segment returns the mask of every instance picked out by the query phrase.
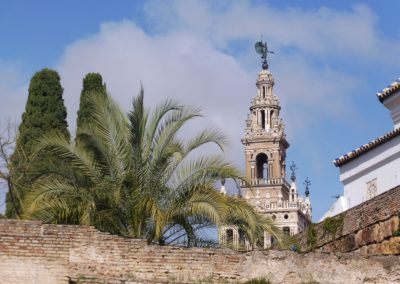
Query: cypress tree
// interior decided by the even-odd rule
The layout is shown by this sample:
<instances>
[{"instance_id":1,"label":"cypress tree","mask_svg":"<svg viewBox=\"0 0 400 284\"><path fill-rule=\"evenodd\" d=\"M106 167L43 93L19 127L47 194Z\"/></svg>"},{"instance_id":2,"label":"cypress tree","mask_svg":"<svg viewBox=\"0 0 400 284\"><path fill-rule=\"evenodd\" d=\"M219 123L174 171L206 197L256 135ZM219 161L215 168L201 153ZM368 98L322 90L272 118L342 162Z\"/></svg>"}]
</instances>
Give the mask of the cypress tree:
<instances>
[{"instance_id":1,"label":"cypress tree","mask_svg":"<svg viewBox=\"0 0 400 284\"><path fill-rule=\"evenodd\" d=\"M23 199L24 191L30 187L35 176L44 167L51 167L51 165L58 162L56 157L43 154L38 157L31 163L30 158L34 151L35 142L45 134L55 130L65 134L69 140L70 134L68 130L68 125L66 119L67 113L63 99L63 89L60 82L60 77L56 71L49 69L43 69L35 74L30 81L29 92L24 114L23 113L16 144L16 149L11 159L12 169L11 177L14 182L13 187L13 192L7 193L6 215L11 218L21 213L20 208L16 208L18 202L15 199L18 195L19 200ZM12 197L12 193L14 193L14 201Z\"/></svg>"},{"instance_id":2,"label":"cypress tree","mask_svg":"<svg viewBox=\"0 0 400 284\"><path fill-rule=\"evenodd\" d=\"M83 80L83 88L81 92L80 101L80 105L79 109L77 113L77 131L86 123L88 118L90 115L90 106L89 97L92 95L106 95L106 86L103 82L102 76L98 73L88 73Z\"/></svg>"}]
</instances>

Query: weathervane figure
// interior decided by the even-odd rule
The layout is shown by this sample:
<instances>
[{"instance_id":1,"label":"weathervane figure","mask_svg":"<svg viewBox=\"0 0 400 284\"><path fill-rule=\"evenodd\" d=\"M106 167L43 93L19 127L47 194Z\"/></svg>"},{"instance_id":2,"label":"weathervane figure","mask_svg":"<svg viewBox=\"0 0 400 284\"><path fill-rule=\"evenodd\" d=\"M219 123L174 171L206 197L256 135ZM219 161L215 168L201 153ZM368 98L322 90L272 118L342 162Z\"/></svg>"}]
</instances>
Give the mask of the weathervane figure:
<instances>
[{"instance_id":1,"label":"weathervane figure","mask_svg":"<svg viewBox=\"0 0 400 284\"><path fill-rule=\"evenodd\" d=\"M296 179L296 170L298 169L295 163L294 162L293 160L290 166L291 176L291 180L294 182Z\"/></svg>"},{"instance_id":2,"label":"weathervane figure","mask_svg":"<svg viewBox=\"0 0 400 284\"><path fill-rule=\"evenodd\" d=\"M261 55L261 59L263 60L262 68L265 70L269 69L268 68L267 57L268 53L273 54L274 54L274 52L268 50L268 47L266 42L262 42L262 40L255 44L255 49L257 53Z\"/></svg>"},{"instance_id":3,"label":"weathervane figure","mask_svg":"<svg viewBox=\"0 0 400 284\"><path fill-rule=\"evenodd\" d=\"M307 176L306 179L303 184L305 185L305 193L306 197L308 197L310 193L309 188L309 187L311 184L311 182Z\"/></svg>"}]
</instances>

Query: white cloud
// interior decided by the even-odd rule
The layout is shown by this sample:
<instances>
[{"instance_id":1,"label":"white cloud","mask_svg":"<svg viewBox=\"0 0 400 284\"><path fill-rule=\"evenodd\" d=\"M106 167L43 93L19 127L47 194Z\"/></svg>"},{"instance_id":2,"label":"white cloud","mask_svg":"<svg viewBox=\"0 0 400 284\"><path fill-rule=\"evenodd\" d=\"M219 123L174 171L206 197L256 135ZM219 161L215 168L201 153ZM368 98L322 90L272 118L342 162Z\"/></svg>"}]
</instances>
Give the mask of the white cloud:
<instances>
[{"instance_id":1,"label":"white cloud","mask_svg":"<svg viewBox=\"0 0 400 284\"><path fill-rule=\"evenodd\" d=\"M249 39L253 41L263 35L275 49L280 50L284 48L295 48L296 52L311 55L324 56L328 55L341 58L357 58L370 61L374 59L389 64L400 65L395 59L400 55L400 45L388 39L382 38L377 28L377 18L367 5L355 5L352 10L339 11L323 7L313 10L307 10L292 7L281 9L275 8L265 3L255 5L248 1L174 1L170 2L155 0L148 1L145 10L155 31L168 31L172 29L188 30L212 40L215 45L221 48L226 48L232 40L243 39ZM383 57L382 51L387 51Z\"/></svg>"},{"instance_id":2,"label":"white cloud","mask_svg":"<svg viewBox=\"0 0 400 284\"><path fill-rule=\"evenodd\" d=\"M173 98L187 104L200 107L205 115L202 126L211 124L224 130L230 137L231 142L241 136L247 107L242 107L248 105L251 97L255 91L253 87L254 77L243 69L235 59L217 50L207 41L201 38L184 33L169 34L165 36L148 36L139 27L128 21L103 24L99 33L91 37L74 43L68 47L58 68L65 90L64 95L69 114L69 125L74 125L79 101L82 79L87 72L100 72L107 84L108 89L116 100L129 111L133 96L137 94L141 81L145 87L145 102L152 106L168 98Z\"/></svg>"},{"instance_id":3,"label":"white cloud","mask_svg":"<svg viewBox=\"0 0 400 284\"><path fill-rule=\"evenodd\" d=\"M152 105L169 97L201 107L205 111L207 123L211 122L221 128L230 136L235 154L241 153L238 138L242 136L244 121L251 98L256 92L254 85L257 71L249 71L236 59L220 50L210 38L196 32L191 32L189 28L154 34L147 34L133 22L125 20L121 22L104 23L97 34L71 44L67 49L58 67L65 90L65 97L69 112L70 125L74 126L82 79L87 72L100 72L114 97L128 109L133 96L136 95L140 82L144 84L146 92L146 100ZM272 70L277 80L276 92L281 98L284 109L283 114L292 124L291 131L302 131L313 122L326 115L337 116L352 108L350 103L345 103L348 94L357 84L357 79L328 67L324 69L318 68L299 55L287 55L277 54L274 60ZM207 22L200 20L206 9L203 3L196 2L197 7L175 7L177 13L185 16L181 21L189 21L188 27ZM246 12L250 7L244 9L234 6L226 17L230 19L239 11ZM256 13L251 9L247 18L255 20L251 13ZM187 11L192 11L197 15L191 18ZM252 33L250 24L248 34ZM303 108L289 107L295 105ZM224 25L220 22L219 29ZM298 121L297 117L304 118Z\"/></svg>"}]
</instances>

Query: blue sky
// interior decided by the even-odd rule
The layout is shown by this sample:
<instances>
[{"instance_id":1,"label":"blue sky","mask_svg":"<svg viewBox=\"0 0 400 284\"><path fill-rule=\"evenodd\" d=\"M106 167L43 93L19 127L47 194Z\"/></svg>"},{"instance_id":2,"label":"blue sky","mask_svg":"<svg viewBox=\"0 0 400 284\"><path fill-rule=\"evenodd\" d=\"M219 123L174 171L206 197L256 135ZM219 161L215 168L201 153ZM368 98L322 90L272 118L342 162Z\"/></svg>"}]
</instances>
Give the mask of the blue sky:
<instances>
[{"instance_id":1,"label":"blue sky","mask_svg":"<svg viewBox=\"0 0 400 284\"><path fill-rule=\"evenodd\" d=\"M29 81L34 72L46 67L57 69L62 78L70 128L74 130L82 78L88 72L100 72L113 96L128 110L131 99L137 92L141 81L145 87L147 103L151 106L169 97L201 107L207 117L194 128L212 124L222 129L229 137L231 144L226 154L238 167L243 168L243 149L240 141L251 99L256 93L255 80L261 62L252 48L261 34L275 53L270 59L270 69L275 78L275 93L279 96L288 139L291 145L288 151L287 162L295 161L298 166L298 188L304 193L302 182L307 176L311 179L311 194L315 221L326 211L334 200L331 196L343 192L338 177L338 171L332 164L333 159L393 129L389 113L376 99L375 93L399 77L400 57L400 30L396 22L400 1L153 1L12 1L2 0L0 5L0 121L20 119L26 100Z\"/></svg>"}]
</instances>

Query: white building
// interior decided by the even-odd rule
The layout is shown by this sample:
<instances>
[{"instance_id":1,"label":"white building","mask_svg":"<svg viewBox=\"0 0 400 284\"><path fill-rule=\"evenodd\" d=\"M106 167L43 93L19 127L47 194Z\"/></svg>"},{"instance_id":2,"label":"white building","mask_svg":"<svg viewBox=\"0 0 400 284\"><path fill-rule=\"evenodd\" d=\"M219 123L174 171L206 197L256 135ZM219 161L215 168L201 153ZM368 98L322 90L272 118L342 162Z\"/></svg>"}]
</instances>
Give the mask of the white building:
<instances>
[{"instance_id":1,"label":"white building","mask_svg":"<svg viewBox=\"0 0 400 284\"><path fill-rule=\"evenodd\" d=\"M334 203L330 209L321 219L322 220L327 217L336 215L344 211L397 186L400 185L400 78L394 82L377 94L379 101L390 111L394 126L394 130L352 151L340 157L333 161L334 165L340 168L340 180L344 186L344 194Z\"/></svg>"}]
</instances>

